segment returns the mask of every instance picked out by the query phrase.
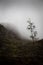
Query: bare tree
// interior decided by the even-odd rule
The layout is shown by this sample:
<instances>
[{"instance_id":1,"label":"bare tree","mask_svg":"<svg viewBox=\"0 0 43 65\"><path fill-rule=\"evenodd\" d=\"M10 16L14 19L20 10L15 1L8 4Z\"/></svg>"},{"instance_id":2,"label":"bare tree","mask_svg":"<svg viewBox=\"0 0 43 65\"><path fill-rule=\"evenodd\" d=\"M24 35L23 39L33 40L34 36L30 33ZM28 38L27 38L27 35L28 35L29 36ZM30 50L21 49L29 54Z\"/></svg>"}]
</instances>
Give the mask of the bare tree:
<instances>
[{"instance_id":1,"label":"bare tree","mask_svg":"<svg viewBox=\"0 0 43 65\"><path fill-rule=\"evenodd\" d=\"M34 45L34 41L36 40L37 31L35 31L35 27L36 28L33 22L31 22L30 18L28 22L27 20L28 24L27 29L30 30L31 34L30 38L31 36L32 39Z\"/></svg>"}]
</instances>

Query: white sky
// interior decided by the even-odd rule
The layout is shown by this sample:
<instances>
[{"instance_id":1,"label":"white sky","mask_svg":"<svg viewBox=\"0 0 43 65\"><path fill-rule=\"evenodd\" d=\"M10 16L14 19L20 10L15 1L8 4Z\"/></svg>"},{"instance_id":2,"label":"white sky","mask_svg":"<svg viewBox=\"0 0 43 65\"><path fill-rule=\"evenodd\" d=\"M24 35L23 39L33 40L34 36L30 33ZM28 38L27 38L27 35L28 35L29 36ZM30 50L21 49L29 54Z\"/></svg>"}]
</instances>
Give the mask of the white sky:
<instances>
[{"instance_id":1,"label":"white sky","mask_svg":"<svg viewBox=\"0 0 43 65\"><path fill-rule=\"evenodd\" d=\"M37 33L38 31L38 36L39 38L43 38L43 0L0 0L0 23L5 23L7 27L7 23L8 24L12 27L13 31L15 29L17 29L21 35L22 36L28 38L29 38L30 34L30 33L31 32L26 29L28 24L27 25L27 21L28 21L30 17L31 19L31 21L34 22L34 23L36 27Z\"/></svg>"}]
</instances>

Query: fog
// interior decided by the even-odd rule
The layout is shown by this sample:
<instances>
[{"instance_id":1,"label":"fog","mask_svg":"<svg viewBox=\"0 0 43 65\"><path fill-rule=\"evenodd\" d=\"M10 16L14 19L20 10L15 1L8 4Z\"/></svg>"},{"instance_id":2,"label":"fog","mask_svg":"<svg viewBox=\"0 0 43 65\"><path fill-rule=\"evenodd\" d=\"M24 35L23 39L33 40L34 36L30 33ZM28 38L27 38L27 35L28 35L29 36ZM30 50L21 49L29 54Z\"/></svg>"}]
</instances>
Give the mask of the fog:
<instances>
[{"instance_id":1,"label":"fog","mask_svg":"<svg viewBox=\"0 0 43 65\"><path fill-rule=\"evenodd\" d=\"M14 32L15 28L19 33L21 36L21 37L29 39L30 37L29 38L30 34L31 36L30 31L27 30L27 27L28 23L27 22L29 19L30 18L33 23L34 23L36 27L36 31L38 32L37 37L41 38L39 39L43 38L43 28L42 30L43 26L43 0L0 0L0 23L2 24L3 23L7 28L8 26L12 29L13 29Z\"/></svg>"}]
</instances>

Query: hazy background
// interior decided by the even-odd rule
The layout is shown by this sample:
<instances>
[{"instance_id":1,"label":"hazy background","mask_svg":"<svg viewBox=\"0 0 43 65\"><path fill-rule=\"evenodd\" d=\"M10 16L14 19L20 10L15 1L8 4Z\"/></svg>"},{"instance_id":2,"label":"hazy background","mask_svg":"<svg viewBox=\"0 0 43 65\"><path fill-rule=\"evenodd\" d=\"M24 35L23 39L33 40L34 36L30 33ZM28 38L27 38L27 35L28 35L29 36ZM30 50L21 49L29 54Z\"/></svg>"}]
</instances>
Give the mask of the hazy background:
<instances>
[{"instance_id":1,"label":"hazy background","mask_svg":"<svg viewBox=\"0 0 43 65\"><path fill-rule=\"evenodd\" d=\"M43 0L0 0L0 23L6 24L4 25L6 26L9 27L7 26L12 27L10 28L14 30L14 29L18 30L18 31L21 35L22 36L28 39L29 39L30 33L31 32L26 29L28 24L27 22L29 19L30 17L31 19L31 21L34 22L34 23L36 27L37 33L38 31L38 36L37 37L41 38L39 39L43 38Z\"/></svg>"}]
</instances>

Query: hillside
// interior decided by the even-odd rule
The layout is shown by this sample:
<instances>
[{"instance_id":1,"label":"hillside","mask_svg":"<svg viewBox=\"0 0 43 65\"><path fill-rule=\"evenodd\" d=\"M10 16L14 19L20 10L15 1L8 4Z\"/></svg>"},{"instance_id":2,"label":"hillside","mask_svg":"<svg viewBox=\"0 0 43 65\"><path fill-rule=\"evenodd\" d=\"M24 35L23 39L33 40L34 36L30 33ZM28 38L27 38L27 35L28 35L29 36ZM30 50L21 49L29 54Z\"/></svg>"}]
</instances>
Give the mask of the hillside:
<instances>
[{"instance_id":1,"label":"hillside","mask_svg":"<svg viewBox=\"0 0 43 65\"><path fill-rule=\"evenodd\" d=\"M15 64L17 61L17 65L19 64L20 65L28 65L26 64L33 65L38 65L36 64L41 65L43 64L43 59L42 61L43 57L43 39L35 42L33 46L33 44L32 41L27 40L23 40L18 37L18 34L6 28L2 25L0 23L0 59L1 63L2 61L6 62L4 61L10 62L10 63L14 61Z\"/></svg>"},{"instance_id":2,"label":"hillside","mask_svg":"<svg viewBox=\"0 0 43 65\"><path fill-rule=\"evenodd\" d=\"M4 56L9 57L15 56L14 57L18 55L21 50L18 48L21 47L28 42L24 40L21 40L18 36L18 34L6 28L2 25L0 23L0 56Z\"/></svg>"}]
</instances>

